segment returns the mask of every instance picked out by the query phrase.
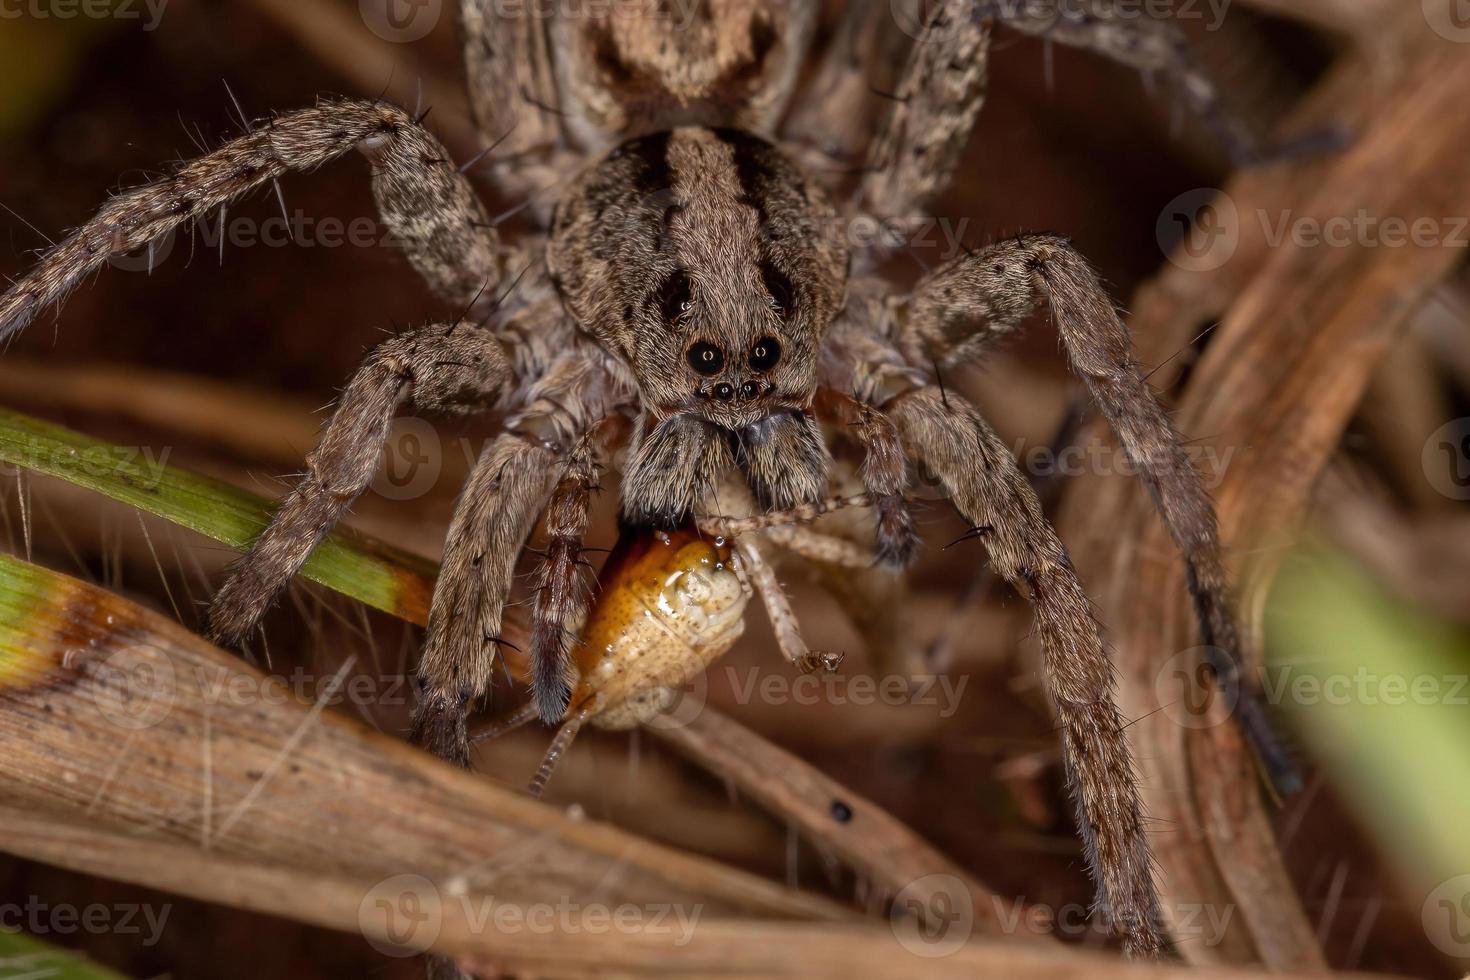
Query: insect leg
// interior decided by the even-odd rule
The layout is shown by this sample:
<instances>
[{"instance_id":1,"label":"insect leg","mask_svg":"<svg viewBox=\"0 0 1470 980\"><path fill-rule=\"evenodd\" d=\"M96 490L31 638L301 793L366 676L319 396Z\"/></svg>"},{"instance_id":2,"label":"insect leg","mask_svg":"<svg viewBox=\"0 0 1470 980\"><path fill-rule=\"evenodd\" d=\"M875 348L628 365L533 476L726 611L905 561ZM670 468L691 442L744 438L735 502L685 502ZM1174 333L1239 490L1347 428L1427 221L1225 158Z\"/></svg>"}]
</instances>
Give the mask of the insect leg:
<instances>
[{"instance_id":1,"label":"insect leg","mask_svg":"<svg viewBox=\"0 0 1470 980\"><path fill-rule=\"evenodd\" d=\"M736 540L735 545L744 572L764 603L775 634L778 646L785 658L805 673L818 672L831 672L837 670L843 658L841 653L809 649L800 634L799 623L773 567L767 562L754 542L747 537Z\"/></svg>"}]
</instances>

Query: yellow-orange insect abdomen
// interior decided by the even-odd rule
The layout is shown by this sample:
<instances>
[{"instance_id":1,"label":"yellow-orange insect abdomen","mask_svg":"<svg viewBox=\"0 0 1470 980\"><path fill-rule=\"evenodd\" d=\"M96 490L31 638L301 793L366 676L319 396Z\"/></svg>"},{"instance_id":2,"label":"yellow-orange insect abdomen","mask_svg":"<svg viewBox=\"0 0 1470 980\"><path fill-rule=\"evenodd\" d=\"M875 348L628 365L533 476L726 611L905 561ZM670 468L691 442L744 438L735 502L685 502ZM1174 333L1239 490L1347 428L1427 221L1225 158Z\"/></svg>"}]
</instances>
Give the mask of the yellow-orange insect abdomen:
<instances>
[{"instance_id":1,"label":"yellow-orange insect abdomen","mask_svg":"<svg viewBox=\"0 0 1470 980\"><path fill-rule=\"evenodd\" d=\"M580 678L572 696L568 715L590 708L596 726L623 730L645 723L672 705L678 689L726 652L743 632L748 592L732 564L732 551L723 541L702 538L692 529L668 533L656 532L625 536L609 558L600 577L601 592L587 622L575 655Z\"/></svg>"}]
</instances>

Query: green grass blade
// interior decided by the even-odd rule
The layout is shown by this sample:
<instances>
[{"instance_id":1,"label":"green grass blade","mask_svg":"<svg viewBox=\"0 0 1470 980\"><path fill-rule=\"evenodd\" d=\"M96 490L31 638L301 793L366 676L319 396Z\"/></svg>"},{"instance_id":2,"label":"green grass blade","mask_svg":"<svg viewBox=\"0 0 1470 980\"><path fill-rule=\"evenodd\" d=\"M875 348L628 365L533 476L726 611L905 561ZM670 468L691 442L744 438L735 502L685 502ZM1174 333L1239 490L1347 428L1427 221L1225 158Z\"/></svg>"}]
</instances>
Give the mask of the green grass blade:
<instances>
[{"instance_id":1,"label":"green grass blade","mask_svg":"<svg viewBox=\"0 0 1470 980\"><path fill-rule=\"evenodd\" d=\"M1464 832L1470 808L1470 715L1465 706L1470 693L1470 655L1461 636L1388 594L1363 570L1335 552L1308 550L1284 567L1268 606L1268 635L1273 654L1266 680L1268 697L1290 712L1326 770L1401 868L1416 880L1431 883L1470 871L1470 840Z\"/></svg>"},{"instance_id":2,"label":"green grass blade","mask_svg":"<svg viewBox=\"0 0 1470 980\"><path fill-rule=\"evenodd\" d=\"M88 960L81 955L52 946L25 933L0 928L0 977L33 977L48 980L124 980L123 976Z\"/></svg>"},{"instance_id":3,"label":"green grass blade","mask_svg":"<svg viewBox=\"0 0 1470 980\"><path fill-rule=\"evenodd\" d=\"M267 524L273 507L272 502L226 483L165 464L149 451L122 448L6 408L0 408L0 462L55 477L147 512L242 551ZM421 626L426 623L436 566L429 561L346 529L331 534L309 559L301 573L305 578Z\"/></svg>"}]
</instances>

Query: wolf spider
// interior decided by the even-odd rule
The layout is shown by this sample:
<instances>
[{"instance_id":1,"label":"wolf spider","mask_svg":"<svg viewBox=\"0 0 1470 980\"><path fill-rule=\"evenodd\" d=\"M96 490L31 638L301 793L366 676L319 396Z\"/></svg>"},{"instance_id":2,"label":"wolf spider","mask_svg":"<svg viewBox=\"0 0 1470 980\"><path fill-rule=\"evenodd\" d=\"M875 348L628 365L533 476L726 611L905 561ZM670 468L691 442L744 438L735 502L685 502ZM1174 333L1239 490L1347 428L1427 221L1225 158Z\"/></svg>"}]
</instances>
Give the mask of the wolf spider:
<instances>
[{"instance_id":1,"label":"wolf spider","mask_svg":"<svg viewBox=\"0 0 1470 980\"><path fill-rule=\"evenodd\" d=\"M1047 19L1031 5L962 0L938 2L908 52L886 121L872 134L865 67L902 43L883 2L850 3L812 81L822 103L802 126L781 125L814 30L816 3L710 1L677 26L650 0L565 20L465 0L462 15L470 93L482 133L496 144L489 171L501 192L530 199L541 229L517 242L504 241L469 182L421 120L384 101L336 100L274 117L162 179L116 195L0 298L0 341L13 335L103 265L288 174L317 168L355 149L370 159L372 188L383 221L434 291L465 314L394 337L372 351L345 389L300 480L216 596L209 622L221 641L241 641L369 482L396 412L505 411L508 421L474 466L450 526L421 663L413 737L441 757L468 765L467 709L489 690L514 563L543 513L550 542L538 573L531 658L538 715L554 722L567 710L570 627L586 614L577 570L600 465L620 443L629 449L620 495L626 524L675 528L706 506L707 491L724 472L742 473L761 510L795 509L824 497L831 462L822 422L856 446L872 511L875 559L895 569L907 564L917 543L905 496L910 459L934 473L1001 575L1034 603L1047 690L1059 720L1080 831L1104 908L1131 955L1150 955L1163 945L1142 807L1098 623L1065 550L1003 442L974 407L938 383L938 370L977 360L1047 302L1069 358L1123 445L1184 557L1201 627L1220 674L1234 674L1239 647L1211 504L1135 358L1128 333L1092 268L1064 237L1028 233L970 252L927 275L904 297L876 276L880 249L849 251L841 221L918 215L950 181L984 98L992 28L997 21L1167 76L1240 159L1256 155L1169 23L1116 16L1105 0L1084 16ZM1270 769L1290 774L1258 711L1239 716ZM870 142L866 166L854 171L810 166L833 149ZM840 209L831 196L843 182L853 191Z\"/></svg>"}]
</instances>

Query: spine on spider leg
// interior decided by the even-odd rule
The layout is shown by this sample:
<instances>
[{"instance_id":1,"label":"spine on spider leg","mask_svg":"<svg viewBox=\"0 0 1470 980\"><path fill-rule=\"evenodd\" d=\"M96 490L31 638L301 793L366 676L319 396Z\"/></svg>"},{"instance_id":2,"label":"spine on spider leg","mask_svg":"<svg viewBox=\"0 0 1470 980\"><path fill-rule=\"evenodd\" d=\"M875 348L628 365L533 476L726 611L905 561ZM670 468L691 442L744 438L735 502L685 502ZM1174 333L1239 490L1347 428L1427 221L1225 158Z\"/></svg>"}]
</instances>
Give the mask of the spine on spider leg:
<instances>
[{"instance_id":1,"label":"spine on spider leg","mask_svg":"<svg viewBox=\"0 0 1470 980\"><path fill-rule=\"evenodd\" d=\"M1092 268L1070 245L1059 239L1040 237L1027 243L1032 270L1045 289L1070 359L1119 438L1186 563L1190 588L1211 666L1223 689L1238 693L1236 716L1278 792L1288 796L1301 786L1300 776L1252 688L1241 678L1242 654L1223 563L1214 508L1172 422L1158 401L1134 359L1131 338Z\"/></svg>"},{"instance_id":2,"label":"spine on spider leg","mask_svg":"<svg viewBox=\"0 0 1470 980\"><path fill-rule=\"evenodd\" d=\"M538 573L533 619L532 654L532 688L539 717L549 725L560 721L565 714L571 690L572 678L569 674L573 624L584 614L586 605L585 585L578 577L582 565L582 541L590 523L591 496L596 483L596 466L592 448L585 442L575 451L552 497L546 516L549 541L546 554Z\"/></svg>"}]
</instances>

